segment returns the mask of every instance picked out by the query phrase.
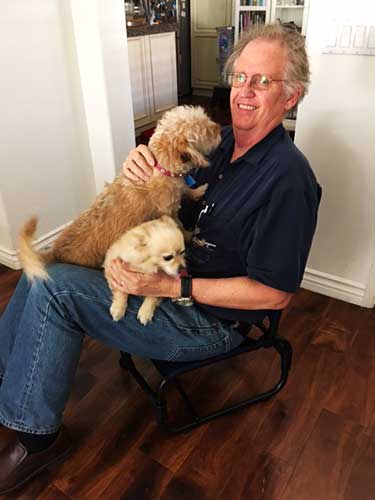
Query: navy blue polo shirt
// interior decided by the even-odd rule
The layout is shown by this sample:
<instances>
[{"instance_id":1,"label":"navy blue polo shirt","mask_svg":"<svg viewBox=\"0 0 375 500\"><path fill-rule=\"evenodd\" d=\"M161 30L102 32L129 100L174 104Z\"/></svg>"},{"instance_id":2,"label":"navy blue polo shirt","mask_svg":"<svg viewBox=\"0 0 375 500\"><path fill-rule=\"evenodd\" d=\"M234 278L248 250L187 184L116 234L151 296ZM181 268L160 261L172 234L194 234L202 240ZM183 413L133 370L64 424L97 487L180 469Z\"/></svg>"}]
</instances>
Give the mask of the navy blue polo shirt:
<instances>
[{"instance_id":1,"label":"navy blue polo shirt","mask_svg":"<svg viewBox=\"0 0 375 500\"><path fill-rule=\"evenodd\" d=\"M196 203L184 199L180 215L186 228L195 228L195 234L187 249L188 270L193 277L218 278L245 276L276 289L288 292L296 292L301 282L317 221L318 199L318 185L314 174L307 160L294 144L281 123L263 139L235 161L230 163L234 147L233 127L225 127L222 132L222 141L211 157L209 167L198 171L193 175L198 185L209 182L203 201ZM263 311L229 309L198 304L196 305L217 317L228 320L256 321L265 316Z\"/></svg>"}]
</instances>

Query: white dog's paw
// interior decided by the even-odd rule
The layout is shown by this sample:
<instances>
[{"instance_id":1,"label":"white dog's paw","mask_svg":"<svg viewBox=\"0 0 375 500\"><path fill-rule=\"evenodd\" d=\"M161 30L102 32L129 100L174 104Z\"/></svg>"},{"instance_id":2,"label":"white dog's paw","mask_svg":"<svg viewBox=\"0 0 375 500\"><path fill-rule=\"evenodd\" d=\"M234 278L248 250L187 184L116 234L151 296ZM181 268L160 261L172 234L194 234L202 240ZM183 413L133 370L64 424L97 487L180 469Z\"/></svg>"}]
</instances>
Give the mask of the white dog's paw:
<instances>
[{"instance_id":1,"label":"white dog's paw","mask_svg":"<svg viewBox=\"0 0 375 500\"><path fill-rule=\"evenodd\" d=\"M141 324L145 325L150 322L151 322L154 314L154 308L151 308L147 303L143 303L138 312L137 317Z\"/></svg>"},{"instance_id":2,"label":"white dog's paw","mask_svg":"<svg viewBox=\"0 0 375 500\"><path fill-rule=\"evenodd\" d=\"M112 317L114 321L118 321L124 317L126 311L126 307L125 305L113 303L110 308L110 312Z\"/></svg>"}]
</instances>

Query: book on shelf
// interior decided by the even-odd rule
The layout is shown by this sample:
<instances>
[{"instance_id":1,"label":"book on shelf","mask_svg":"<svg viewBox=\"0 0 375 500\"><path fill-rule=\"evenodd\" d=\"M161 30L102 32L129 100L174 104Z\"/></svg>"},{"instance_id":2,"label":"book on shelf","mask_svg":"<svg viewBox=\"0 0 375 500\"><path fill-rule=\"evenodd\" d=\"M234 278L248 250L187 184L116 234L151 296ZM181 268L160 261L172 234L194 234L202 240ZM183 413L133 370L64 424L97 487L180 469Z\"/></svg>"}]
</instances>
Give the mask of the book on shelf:
<instances>
[{"instance_id":1,"label":"book on shelf","mask_svg":"<svg viewBox=\"0 0 375 500\"><path fill-rule=\"evenodd\" d=\"M240 12L239 21L239 31L241 32L250 28L255 25L264 24L265 22L266 16L264 12L255 12L248 11L244 12Z\"/></svg>"}]
</instances>

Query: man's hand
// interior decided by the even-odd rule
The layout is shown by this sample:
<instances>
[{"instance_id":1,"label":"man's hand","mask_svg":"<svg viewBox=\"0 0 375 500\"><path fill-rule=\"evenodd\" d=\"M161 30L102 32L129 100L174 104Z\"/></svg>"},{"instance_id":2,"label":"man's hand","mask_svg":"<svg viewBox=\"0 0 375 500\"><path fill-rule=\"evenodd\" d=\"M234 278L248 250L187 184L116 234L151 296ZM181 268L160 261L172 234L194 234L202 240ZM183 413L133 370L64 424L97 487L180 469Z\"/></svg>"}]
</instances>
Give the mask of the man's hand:
<instances>
[{"instance_id":1,"label":"man's hand","mask_svg":"<svg viewBox=\"0 0 375 500\"><path fill-rule=\"evenodd\" d=\"M153 274L145 274L131 269L128 264L125 263L119 258L112 260L109 269L110 283L112 288L116 289L128 294L134 295L160 297L178 297L180 294L180 279L169 276L161 272Z\"/></svg>"},{"instance_id":2,"label":"man's hand","mask_svg":"<svg viewBox=\"0 0 375 500\"><path fill-rule=\"evenodd\" d=\"M139 145L136 149L131 150L127 158L123 164L123 174L127 181L137 184L142 183L146 181L152 176L153 170L153 166L155 165L156 161L153 155L149 149L146 145Z\"/></svg>"}]
</instances>

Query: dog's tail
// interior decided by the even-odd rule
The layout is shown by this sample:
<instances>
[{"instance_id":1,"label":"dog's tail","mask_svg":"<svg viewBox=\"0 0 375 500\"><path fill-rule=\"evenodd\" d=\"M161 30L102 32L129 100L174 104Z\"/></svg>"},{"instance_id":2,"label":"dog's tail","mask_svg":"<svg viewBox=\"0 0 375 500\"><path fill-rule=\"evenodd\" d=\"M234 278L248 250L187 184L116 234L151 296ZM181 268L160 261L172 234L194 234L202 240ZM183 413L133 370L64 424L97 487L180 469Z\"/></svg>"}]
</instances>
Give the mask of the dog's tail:
<instances>
[{"instance_id":1,"label":"dog's tail","mask_svg":"<svg viewBox=\"0 0 375 500\"><path fill-rule=\"evenodd\" d=\"M45 268L45 263L51 260L52 255L49 251L43 254L34 249L32 243L37 227L37 218L33 217L27 222L26 222L21 231L19 237L19 255L22 266L27 277L31 281L37 278L45 280L49 278L49 276Z\"/></svg>"}]
</instances>

